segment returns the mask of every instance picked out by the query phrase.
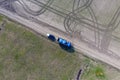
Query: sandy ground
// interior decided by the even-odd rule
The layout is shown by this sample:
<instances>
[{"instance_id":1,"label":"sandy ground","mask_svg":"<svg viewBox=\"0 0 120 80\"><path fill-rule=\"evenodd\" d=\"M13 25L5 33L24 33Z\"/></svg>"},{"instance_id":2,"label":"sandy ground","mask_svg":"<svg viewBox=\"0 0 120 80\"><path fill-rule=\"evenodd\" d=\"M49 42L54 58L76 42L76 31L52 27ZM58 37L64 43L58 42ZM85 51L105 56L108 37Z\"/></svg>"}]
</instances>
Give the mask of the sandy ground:
<instances>
[{"instance_id":1,"label":"sandy ground","mask_svg":"<svg viewBox=\"0 0 120 80\"><path fill-rule=\"evenodd\" d=\"M16 2L16 4L13 4L16 6L16 10L19 12L17 13L24 17L31 18L36 18L40 20L39 23L39 24L34 22L32 19L30 20L28 20L10 12L5 10L6 9L0 8L0 13L3 14L8 17L28 27L29 28L30 28L39 33L46 36L47 33L49 33L53 34L57 37L62 37L72 42L77 51L82 52L86 55L91 57L102 61L113 66L114 67L118 69L120 69L120 59L119 55L120 56L119 52L120 45L118 45L118 42L114 41L111 42L111 46L110 46L113 51L114 53L115 51L115 55L110 55L100 52L94 48L93 48L89 45L88 45L81 41L76 37L72 37L65 32L65 29L62 22L63 22L63 18L60 19L59 17L54 14L50 12L47 12L43 15L38 17L38 16L35 17L31 15L27 15L27 13L23 10L22 6L20 9L20 4ZM98 9L99 11L104 9L102 6L103 5L106 6L105 4L104 3L105 0L103 0L97 5L101 5L101 7ZM100 12L97 12L99 13L95 13L99 16L98 17L103 15L100 15ZM97 4L99 2L93 2ZM113 4L111 3L110 2L107 6L109 5L109 4ZM108 7L105 9L110 8ZM52 17L54 16L55 18ZM97 11L97 8L96 9ZM26 16L23 16L24 15Z\"/></svg>"}]
</instances>

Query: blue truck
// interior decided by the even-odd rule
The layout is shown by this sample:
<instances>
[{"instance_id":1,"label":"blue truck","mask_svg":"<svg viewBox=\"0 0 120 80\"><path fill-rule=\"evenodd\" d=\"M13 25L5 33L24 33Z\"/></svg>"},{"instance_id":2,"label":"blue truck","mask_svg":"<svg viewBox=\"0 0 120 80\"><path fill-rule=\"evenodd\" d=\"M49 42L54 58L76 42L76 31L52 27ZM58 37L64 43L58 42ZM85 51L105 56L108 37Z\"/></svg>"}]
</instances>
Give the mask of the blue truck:
<instances>
[{"instance_id":1,"label":"blue truck","mask_svg":"<svg viewBox=\"0 0 120 80\"><path fill-rule=\"evenodd\" d=\"M59 44L61 46L65 48L70 49L72 47L71 42L68 41L64 39L59 37L57 40L57 41ZM48 39L50 39L52 41L56 41L56 40L55 36L51 34L47 34Z\"/></svg>"}]
</instances>

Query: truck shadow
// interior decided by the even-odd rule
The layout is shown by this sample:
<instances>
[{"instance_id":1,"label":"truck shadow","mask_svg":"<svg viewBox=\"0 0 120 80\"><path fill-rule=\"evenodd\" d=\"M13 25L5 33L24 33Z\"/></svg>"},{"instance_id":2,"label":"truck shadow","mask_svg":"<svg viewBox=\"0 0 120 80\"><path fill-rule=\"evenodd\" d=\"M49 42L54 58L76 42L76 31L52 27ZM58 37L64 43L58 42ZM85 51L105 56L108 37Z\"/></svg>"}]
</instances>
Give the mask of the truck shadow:
<instances>
[{"instance_id":1,"label":"truck shadow","mask_svg":"<svg viewBox=\"0 0 120 80\"><path fill-rule=\"evenodd\" d=\"M58 45L64 50L70 53L74 53L75 51L74 47L73 46L69 47L67 47L61 44Z\"/></svg>"}]
</instances>

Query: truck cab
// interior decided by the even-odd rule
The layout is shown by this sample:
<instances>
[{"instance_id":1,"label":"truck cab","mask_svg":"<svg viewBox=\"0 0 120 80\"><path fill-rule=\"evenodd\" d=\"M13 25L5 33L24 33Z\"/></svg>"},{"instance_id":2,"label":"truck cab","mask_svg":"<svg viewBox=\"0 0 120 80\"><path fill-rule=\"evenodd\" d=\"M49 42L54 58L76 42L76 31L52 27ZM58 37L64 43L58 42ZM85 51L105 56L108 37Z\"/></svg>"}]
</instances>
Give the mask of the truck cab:
<instances>
[{"instance_id":1,"label":"truck cab","mask_svg":"<svg viewBox=\"0 0 120 80\"><path fill-rule=\"evenodd\" d=\"M52 41L56 41L56 40L55 36L51 34L47 34L48 39L50 39Z\"/></svg>"}]
</instances>

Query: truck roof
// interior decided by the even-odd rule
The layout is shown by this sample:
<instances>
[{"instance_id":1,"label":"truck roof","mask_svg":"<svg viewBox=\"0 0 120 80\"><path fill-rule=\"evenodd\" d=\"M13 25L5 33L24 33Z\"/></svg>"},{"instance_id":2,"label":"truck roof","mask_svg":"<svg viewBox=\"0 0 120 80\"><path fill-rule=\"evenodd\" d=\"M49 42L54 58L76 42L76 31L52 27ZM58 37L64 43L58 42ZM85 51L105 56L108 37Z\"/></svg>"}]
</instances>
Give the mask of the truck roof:
<instances>
[{"instance_id":1,"label":"truck roof","mask_svg":"<svg viewBox=\"0 0 120 80\"><path fill-rule=\"evenodd\" d=\"M58 40L59 44L61 44L67 47L71 47L71 42L68 42L67 40L60 38L58 38L57 42Z\"/></svg>"}]
</instances>

